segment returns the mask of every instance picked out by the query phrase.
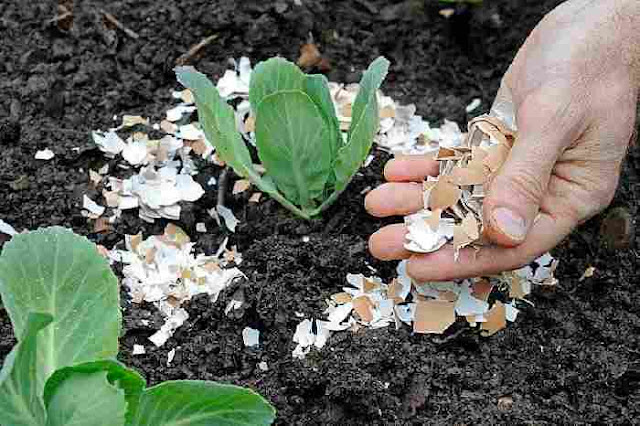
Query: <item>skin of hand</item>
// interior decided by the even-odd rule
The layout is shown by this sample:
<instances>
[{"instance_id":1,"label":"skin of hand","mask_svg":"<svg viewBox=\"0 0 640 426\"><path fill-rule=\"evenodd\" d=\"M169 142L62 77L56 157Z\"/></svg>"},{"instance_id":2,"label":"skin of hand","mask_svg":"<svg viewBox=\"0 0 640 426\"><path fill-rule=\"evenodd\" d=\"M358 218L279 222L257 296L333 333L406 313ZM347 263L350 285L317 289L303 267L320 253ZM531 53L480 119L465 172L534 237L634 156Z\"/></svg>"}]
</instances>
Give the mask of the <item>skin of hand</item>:
<instances>
[{"instance_id":1,"label":"skin of hand","mask_svg":"<svg viewBox=\"0 0 640 426\"><path fill-rule=\"evenodd\" d=\"M386 226L371 236L369 243L371 254L382 260L408 259L407 272L415 279L422 282L490 275L521 267L555 246L576 226L598 213L611 202L618 182L621 165L634 132L640 75L640 0L571 0L562 4L546 16L530 34L506 73L496 99L511 106L515 113L518 137L507 160L489 184L483 207L484 233L494 245L482 247L478 252L471 248L461 250L459 260L455 263L451 244L429 254L413 254L404 249L406 229L402 224ZM373 215L379 217L410 214L422 209L422 181L427 175L436 176L439 168L435 161L426 157L404 158L389 160L384 171L387 182L369 193L365 200L365 207Z\"/></svg>"}]
</instances>

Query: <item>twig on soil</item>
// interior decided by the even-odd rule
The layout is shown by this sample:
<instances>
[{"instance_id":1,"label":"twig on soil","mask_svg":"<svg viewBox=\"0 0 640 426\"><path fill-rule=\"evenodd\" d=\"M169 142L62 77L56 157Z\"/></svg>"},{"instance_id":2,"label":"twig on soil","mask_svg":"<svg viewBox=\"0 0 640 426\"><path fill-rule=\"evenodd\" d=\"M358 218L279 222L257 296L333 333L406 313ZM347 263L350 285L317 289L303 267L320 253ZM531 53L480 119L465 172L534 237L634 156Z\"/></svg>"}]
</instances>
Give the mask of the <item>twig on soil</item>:
<instances>
[{"instance_id":1,"label":"twig on soil","mask_svg":"<svg viewBox=\"0 0 640 426\"><path fill-rule=\"evenodd\" d=\"M462 328L451 334L442 338L434 338L433 340L435 344L441 345L450 341L454 340L466 331L468 331L466 329Z\"/></svg>"},{"instance_id":2,"label":"twig on soil","mask_svg":"<svg viewBox=\"0 0 640 426\"><path fill-rule=\"evenodd\" d=\"M117 28L124 32L129 37L134 39L138 39L139 35L134 31L130 29L123 24L116 18L111 14L102 9L99 10L103 15L106 20Z\"/></svg>"},{"instance_id":3,"label":"twig on soil","mask_svg":"<svg viewBox=\"0 0 640 426\"><path fill-rule=\"evenodd\" d=\"M38 129L43 130L49 132L53 132L68 133L82 135L86 136L87 135L87 131L80 131L71 129L67 129L55 127L50 127L42 126Z\"/></svg>"},{"instance_id":4,"label":"twig on soil","mask_svg":"<svg viewBox=\"0 0 640 426\"><path fill-rule=\"evenodd\" d=\"M68 11L49 19L50 20L46 21L46 24L51 24L59 22L64 20L72 16L72 13Z\"/></svg>"},{"instance_id":5,"label":"twig on soil","mask_svg":"<svg viewBox=\"0 0 640 426\"><path fill-rule=\"evenodd\" d=\"M190 47L188 51L176 59L175 64L179 66L184 65L190 61L205 47L217 39L219 37L218 33L205 38L198 43Z\"/></svg>"},{"instance_id":6,"label":"twig on soil","mask_svg":"<svg viewBox=\"0 0 640 426\"><path fill-rule=\"evenodd\" d=\"M365 8L369 13L373 15L378 15L379 11L377 7L367 0L355 0L355 2L359 4Z\"/></svg>"},{"instance_id":7,"label":"twig on soil","mask_svg":"<svg viewBox=\"0 0 640 426\"><path fill-rule=\"evenodd\" d=\"M229 167L227 165L220 174L218 180L217 202L217 206L224 206L228 180L229 171Z\"/></svg>"},{"instance_id":8,"label":"twig on soil","mask_svg":"<svg viewBox=\"0 0 640 426\"><path fill-rule=\"evenodd\" d=\"M45 22L48 25L56 23L62 29L69 29L73 18L73 14L64 4L58 4L58 12L59 14Z\"/></svg>"}]
</instances>

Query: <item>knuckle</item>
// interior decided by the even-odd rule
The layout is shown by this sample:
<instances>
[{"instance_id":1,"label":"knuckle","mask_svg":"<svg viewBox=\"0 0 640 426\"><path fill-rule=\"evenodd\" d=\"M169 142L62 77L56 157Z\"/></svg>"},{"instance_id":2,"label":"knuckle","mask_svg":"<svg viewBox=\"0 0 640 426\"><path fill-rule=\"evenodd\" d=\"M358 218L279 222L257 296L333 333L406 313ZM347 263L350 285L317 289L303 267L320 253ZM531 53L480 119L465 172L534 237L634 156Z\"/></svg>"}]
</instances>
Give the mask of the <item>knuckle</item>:
<instances>
[{"instance_id":1,"label":"knuckle","mask_svg":"<svg viewBox=\"0 0 640 426\"><path fill-rule=\"evenodd\" d=\"M407 263L406 270L407 275L417 282L421 282L426 281L420 264L420 259L415 257L411 257Z\"/></svg>"},{"instance_id":2,"label":"knuckle","mask_svg":"<svg viewBox=\"0 0 640 426\"><path fill-rule=\"evenodd\" d=\"M598 185L592 185L586 193L582 204L584 205L582 215L579 220L585 220L595 215L605 209L612 202L618 183L618 176L615 172L608 175L608 178L599 179Z\"/></svg>"},{"instance_id":3,"label":"knuckle","mask_svg":"<svg viewBox=\"0 0 640 426\"><path fill-rule=\"evenodd\" d=\"M608 184L600 188L595 188L588 191L582 191L569 197L563 202L561 211L563 215L571 219L577 224L583 223L605 209L612 201L615 191L615 187L611 188Z\"/></svg>"},{"instance_id":4,"label":"knuckle","mask_svg":"<svg viewBox=\"0 0 640 426\"><path fill-rule=\"evenodd\" d=\"M505 177L505 186L512 191L515 191L519 196L523 198L525 202L538 204L541 200L544 194L545 188L539 176L531 170L526 168L521 168Z\"/></svg>"},{"instance_id":5,"label":"knuckle","mask_svg":"<svg viewBox=\"0 0 640 426\"><path fill-rule=\"evenodd\" d=\"M564 216L568 217L572 222L577 224L581 223L585 221L597 213L596 209L594 209L590 203L586 203L582 201L578 200L574 203L569 203L562 211Z\"/></svg>"}]
</instances>

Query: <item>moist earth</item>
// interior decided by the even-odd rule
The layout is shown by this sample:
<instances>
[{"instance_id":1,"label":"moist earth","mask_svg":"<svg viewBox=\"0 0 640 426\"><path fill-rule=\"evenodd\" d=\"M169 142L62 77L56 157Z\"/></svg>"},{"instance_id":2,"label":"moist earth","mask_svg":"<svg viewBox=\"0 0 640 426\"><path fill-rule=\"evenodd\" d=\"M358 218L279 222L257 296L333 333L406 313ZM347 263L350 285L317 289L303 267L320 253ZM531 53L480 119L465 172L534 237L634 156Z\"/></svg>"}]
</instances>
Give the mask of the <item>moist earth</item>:
<instances>
[{"instance_id":1,"label":"moist earth","mask_svg":"<svg viewBox=\"0 0 640 426\"><path fill-rule=\"evenodd\" d=\"M382 182L382 170L388 155L376 149L374 162L359 173L337 203L318 220L300 221L270 199L256 205L228 190L225 202L241 220L236 233L228 235L245 259L240 267L248 277L223 293L217 303L198 296L186 305L190 318L162 348L156 348L146 340L163 321L152 305L134 305L122 288L123 325L120 360L139 370L152 385L168 379L207 379L250 386L271 401L278 410L277 424L518 424L635 423L640 416L640 290L637 284L638 251L633 247L636 232L630 227L631 248L612 250L602 242L603 214L582 225L552 252L561 262L557 272L559 286L536 290L514 324L491 338L482 338L459 321L443 336L415 335L407 327L334 333L325 347L301 360L292 359L292 336L301 316L321 318L325 299L342 286L346 273L370 273L369 264L386 281L393 276L395 264L374 260L367 251L367 235L399 218L381 220L368 216L363 207L364 192ZM125 213L111 234L95 234L81 213L82 194L93 195L86 172L107 162L91 141L90 131L112 127L114 115L139 114L158 121L172 102L170 91L178 88L171 70L177 58L208 35L218 35L191 63L213 78L219 78L228 66L228 57L249 56L254 63L277 54L295 61L300 45L312 37L332 64L331 81L357 82L361 71L375 56L384 55L393 63L383 90L401 102L416 104L418 113L437 126L445 117L463 124L469 119L464 108L473 98L480 97L486 110L511 59L537 21L560 1L488 0L479 8L459 7L450 20L438 14L444 6L435 1L328 0L276 1L74 1L74 27L68 32L48 21L56 15L56 1L4 2L0 14L0 217L20 230L53 225L66 226L111 249L125 235L142 231L145 236L161 233L166 221L146 224L133 213ZM194 204L184 205L179 223L206 253L212 253L227 235L205 212L216 204L217 194L212 190ZM640 152L631 148L613 204L636 216L639 187ZM0 310L0 357L4 358L15 342L6 312ZM242 314L229 318L223 313L227 302L240 287L248 303ZM140 37L104 27L99 9L105 9ZM261 330L260 348L244 348L241 330L247 326ZM203 184L222 169L203 162L196 179ZM34 160L35 151L49 147L57 155L49 162ZM133 343L146 345L146 355L131 356ZM593 277L579 280L587 266L596 267ZM208 234L195 232L196 222L206 222ZM167 353L176 348L175 359L167 366ZM256 366L265 360L267 372Z\"/></svg>"}]
</instances>

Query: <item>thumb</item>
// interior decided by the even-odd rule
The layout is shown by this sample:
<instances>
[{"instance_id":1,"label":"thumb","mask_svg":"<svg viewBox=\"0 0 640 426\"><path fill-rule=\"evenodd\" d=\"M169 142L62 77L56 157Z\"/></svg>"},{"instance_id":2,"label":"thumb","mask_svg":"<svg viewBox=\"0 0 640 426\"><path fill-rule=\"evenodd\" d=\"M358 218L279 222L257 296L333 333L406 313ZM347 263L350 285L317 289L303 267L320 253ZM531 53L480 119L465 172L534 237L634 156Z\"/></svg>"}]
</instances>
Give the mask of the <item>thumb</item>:
<instances>
[{"instance_id":1,"label":"thumb","mask_svg":"<svg viewBox=\"0 0 640 426\"><path fill-rule=\"evenodd\" d=\"M524 241L535 220L546 193L552 171L563 149L568 134L562 131L563 127L560 123L566 123L566 119L556 106L548 105L548 108L538 102L526 102L518 108L517 118L518 132L516 140L504 164L490 183L483 205L483 211L485 227L485 235L494 242L500 245L510 247L516 246Z\"/></svg>"}]
</instances>

